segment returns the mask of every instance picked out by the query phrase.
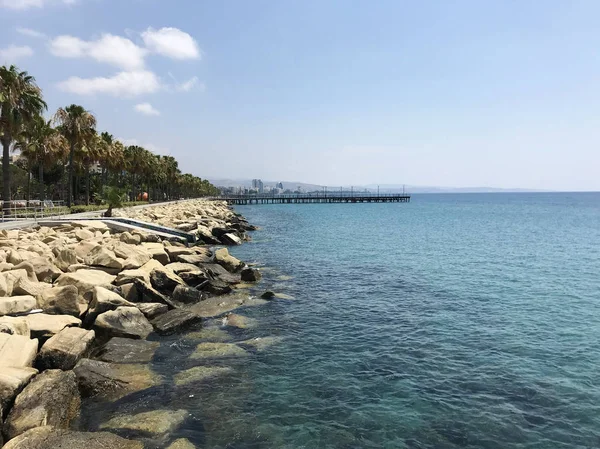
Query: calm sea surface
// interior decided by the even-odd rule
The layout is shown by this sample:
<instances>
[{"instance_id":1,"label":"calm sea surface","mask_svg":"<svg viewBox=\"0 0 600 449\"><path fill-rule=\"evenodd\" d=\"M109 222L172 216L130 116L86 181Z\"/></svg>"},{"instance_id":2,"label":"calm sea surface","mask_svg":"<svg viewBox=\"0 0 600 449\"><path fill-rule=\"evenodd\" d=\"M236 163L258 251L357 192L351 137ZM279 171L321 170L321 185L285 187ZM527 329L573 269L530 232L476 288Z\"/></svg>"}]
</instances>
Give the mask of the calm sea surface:
<instances>
[{"instance_id":1,"label":"calm sea surface","mask_svg":"<svg viewBox=\"0 0 600 449\"><path fill-rule=\"evenodd\" d=\"M235 256L263 267L264 279L255 295L267 289L290 296L259 307L241 309L238 313L256 319L255 327L232 333L232 340L276 336L275 344L236 361L217 362L234 368L230 376L170 397L195 416L180 432L203 448L441 448L600 448L600 194L451 194L445 195L414 195L411 204L301 205L246 206L236 209L260 228L252 243L231 250ZM155 365L171 366L182 341L172 341L173 347Z\"/></svg>"}]
</instances>

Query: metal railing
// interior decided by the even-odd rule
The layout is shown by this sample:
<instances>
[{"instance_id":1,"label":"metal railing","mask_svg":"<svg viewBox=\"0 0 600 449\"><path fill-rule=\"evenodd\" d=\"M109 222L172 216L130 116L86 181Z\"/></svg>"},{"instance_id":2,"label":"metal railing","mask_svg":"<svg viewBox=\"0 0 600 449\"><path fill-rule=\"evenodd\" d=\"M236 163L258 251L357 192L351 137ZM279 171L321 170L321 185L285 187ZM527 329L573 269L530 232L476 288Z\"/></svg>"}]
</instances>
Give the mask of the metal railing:
<instances>
[{"instance_id":1,"label":"metal railing","mask_svg":"<svg viewBox=\"0 0 600 449\"><path fill-rule=\"evenodd\" d=\"M64 205L64 201L47 201L31 200L29 201L21 200L8 201L8 207L5 208L5 202L0 200L0 208L2 212L2 222L13 221L31 220L36 221L49 218L60 218L69 214L70 210Z\"/></svg>"}]
</instances>

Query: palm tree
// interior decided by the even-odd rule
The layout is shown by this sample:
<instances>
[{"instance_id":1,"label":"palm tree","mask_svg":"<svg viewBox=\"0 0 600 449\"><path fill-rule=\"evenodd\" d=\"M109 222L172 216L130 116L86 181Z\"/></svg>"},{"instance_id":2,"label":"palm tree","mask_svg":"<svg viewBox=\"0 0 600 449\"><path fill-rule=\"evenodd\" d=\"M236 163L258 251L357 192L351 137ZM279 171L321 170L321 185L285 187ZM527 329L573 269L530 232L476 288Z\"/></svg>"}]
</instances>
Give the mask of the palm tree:
<instances>
[{"instance_id":1,"label":"palm tree","mask_svg":"<svg viewBox=\"0 0 600 449\"><path fill-rule=\"evenodd\" d=\"M59 108L54 117L55 123L59 124L62 133L68 141L70 146L69 157L68 187L67 206L71 207L72 199L74 157L76 149L81 149L84 145L89 136L95 132L96 120L94 115L79 105L73 104L65 108Z\"/></svg>"},{"instance_id":2,"label":"palm tree","mask_svg":"<svg viewBox=\"0 0 600 449\"><path fill-rule=\"evenodd\" d=\"M125 148L124 155L125 156L126 170L132 175L132 201L136 201L137 195L137 181L139 181L139 177L143 175L146 168L147 150L139 146L133 145Z\"/></svg>"},{"instance_id":3,"label":"palm tree","mask_svg":"<svg viewBox=\"0 0 600 449\"><path fill-rule=\"evenodd\" d=\"M10 147L16 137L20 134L22 127L30 122L48 107L43 99L41 90L37 85L34 78L24 71L20 71L13 65L9 67L5 66L0 67L0 139L3 149L2 165L3 169L3 188L4 210L8 215L10 206L8 202L11 198L10 185Z\"/></svg>"},{"instance_id":4,"label":"palm tree","mask_svg":"<svg viewBox=\"0 0 600 449\"><path fill-rule=\"evenodd\" d=\"M22 133L22 138L15 145L15 149L20 150L22 156L26 158L30 167L37 165L39 172L39 197L40 201L45 201L45 188L43 179L44 173L44 168L48 167L67 156L68 150L68 143L64 137L56 129L51 126L51 122L45 120L39 115Z\"/></svg>"}]
</instances>

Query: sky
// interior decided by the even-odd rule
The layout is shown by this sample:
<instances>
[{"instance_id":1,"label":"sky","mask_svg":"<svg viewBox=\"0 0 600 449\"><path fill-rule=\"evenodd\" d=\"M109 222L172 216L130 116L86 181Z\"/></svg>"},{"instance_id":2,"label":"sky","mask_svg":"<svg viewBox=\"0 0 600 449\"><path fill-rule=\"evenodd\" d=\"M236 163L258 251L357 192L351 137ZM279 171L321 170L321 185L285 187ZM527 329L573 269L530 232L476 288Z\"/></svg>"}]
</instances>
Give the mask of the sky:
<instances>
[{"instance_id":1,"label":"sky","mask_svg":"<svg viewBox=\"0 0 600 449\"><path fill-rule=\"evenodd\" d=\"M205 178L285 180L327 185L404 184L423 186L523 188L554 190L600 190L600 1L528 0L411 1L391 0L226 0L0 0L0 64L14 64L35 76L52 113L59 107L77 103L96 114L99 131L108 131L128 144L139 144L157 153L176 156L183 171Z\"/></svg>"}]
</instances>

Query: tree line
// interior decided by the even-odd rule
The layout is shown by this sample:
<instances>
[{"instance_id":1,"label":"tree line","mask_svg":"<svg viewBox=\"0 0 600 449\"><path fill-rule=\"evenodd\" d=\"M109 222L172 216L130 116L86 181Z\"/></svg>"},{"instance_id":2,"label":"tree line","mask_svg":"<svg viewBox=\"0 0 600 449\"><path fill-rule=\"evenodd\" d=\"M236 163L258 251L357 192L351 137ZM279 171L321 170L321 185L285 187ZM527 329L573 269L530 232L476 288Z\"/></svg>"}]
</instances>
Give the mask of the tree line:
<instances>
[{"instance_id":1,"label":"tree line","mask_svg":"<svg viewBox=\"0 0 600 449\"><path fill-rule=\"evenodd\" d=\"M218 194L218 189L206 180L180 171L178 162L174 157L157 155L138 145L125 145L108 132L98 132L96 117L82 106L74 104L57 110L50 119L43 118L47 108L41 90L32 76L14 66L0 66L0 140L3 150L2 158L3 198L5 206L13 199L11 177L11 154L18 151L20 155L18 166L26 171L30 180L32 176L37 180L39 200L45 201L49 192L51 199L62 198L69 207L75 202L88 205L100 197L107 186L123 190L131 199L166 200L183 197L188 198Z\"/></svg>"}]
</instances>

